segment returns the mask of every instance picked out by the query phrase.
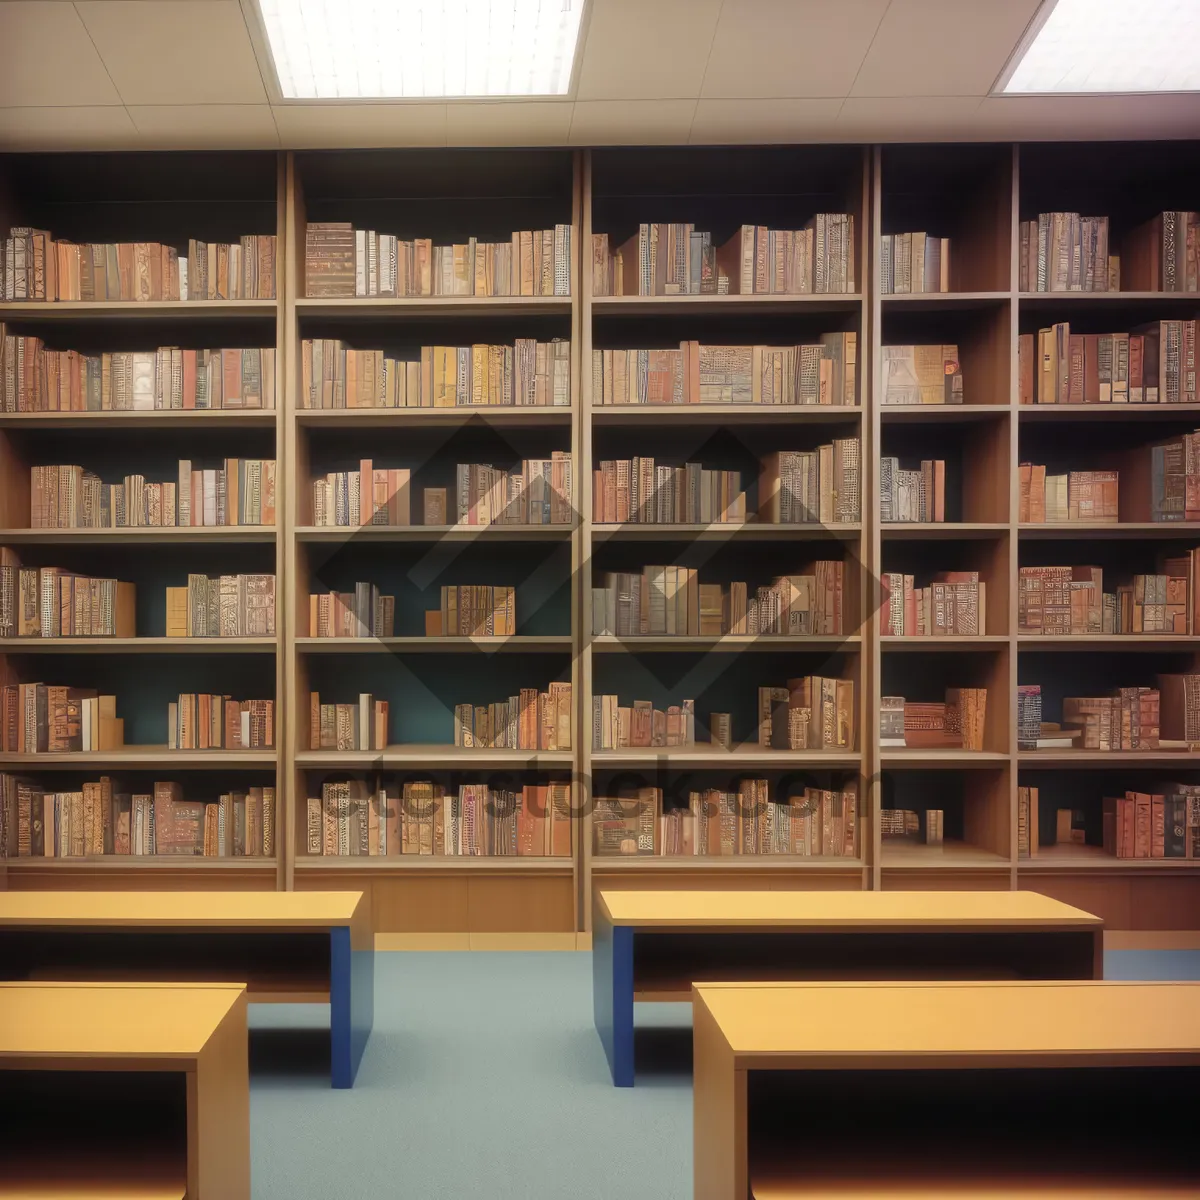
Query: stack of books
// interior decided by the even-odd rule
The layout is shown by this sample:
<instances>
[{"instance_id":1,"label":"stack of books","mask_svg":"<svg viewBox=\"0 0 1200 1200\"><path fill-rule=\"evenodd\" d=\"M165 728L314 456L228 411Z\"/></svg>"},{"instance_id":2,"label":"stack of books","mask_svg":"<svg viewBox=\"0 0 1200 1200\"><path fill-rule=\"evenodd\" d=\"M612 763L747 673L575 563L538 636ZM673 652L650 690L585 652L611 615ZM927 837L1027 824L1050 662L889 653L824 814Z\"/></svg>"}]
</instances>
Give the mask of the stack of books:
<instances>
[{"instance_id":1,"label":"stack of books","mask_svg":"<svg viewBox=\"0 0 1200 1200\"><path fill-rule=\"evenodd\" d=\"M507 636L516 635L515 587L502 585L460 585L441 587L441 609L427 611L425 615L425 636L463 636L476 637Z\"/></svg>"},{"instance_id":2,"label":"stack of books","mask_svg":"<svg viewBox=\"0 0 1200 1200\"><path fill-rule=\"evenodd\" d=\"M120 749L124 743L124 721L116 716L116 697L111 695L100 695L95 689L33 683L5 684L0 691L0 736L3 752L17 754L51 754L82 753Z\"/></svg>"},{"instance_id":3,"label":"stack of books","mask_svg":"<svg viewBox=\"0 0 1200 1200\"><path fill-rule=\"evenodd\" d=\"M789 750L838 750L853 751L855 747L855 689L853 680L819 676L805 676L787 680L787 687L759 687L757 708L758 720L758 745L765 748Z\"/></svg>"},{"instance_id":4,"label":"stack of books","mask_svg":"<svg viewBox=\"0 0 1200 1200\"><path fill-rule=\"evenodd\" d=\"M805 523L837 524L858 522L861 518L861 442L857 436L837 439L812 451L778 451L763 459L759 482L759 517L765 522L774 524Z\"/></svg>"},{"instance_id":5,"label":"stack of books","mask_svg":"<svg viewBox=\"0 0 1200 1200\"><path fill-rule=\"evenodd\" d=\"M889 406L944 405L961 405L963 401L963 380L957 344L924 344L920 345L886 345L882 347L882 362L883 404Z\"/></svg>"},{"instance_id":6,"label":"stack of books","mask_svg":"<svg viewBox=\"0 0 1200 1200\"><path fill-rule=\"evenodd\" d=\"M358 582L353 593L328 592L310 595L309 610L309 637L323 637L390 638L394 636L395 596L381 594L377 585L366 582Z\"/></svg>"},{"instance_id":7,"label":"stack of books","mask_svg":"<svg viewBox=\"0 0 1200 1200\"><path fill-rule=\"evenodd\" d=\"M950 291L950 238L931 235L925 232L897 233L881 236L880 259L880 290L885 294L927 293L946 293Z\"/></svg>"},{"instance_id":8,"label":"stack of books","mask_svg":"<svg viewBox=\"0 0 1200 1200\"><path fill-rule=\"evenodd\" d=\"M134 584L109 578L93 578L56 567L22 568L15 550L0 546L0 637L112 637L131 638L136 636L136 588Z\"/></svg>"},{"instance_id":9,"label":"stack of books","mask_svg":"<svg viewBox=\"0 0 1200 1200\"><path fill-rule=\"evenodd\" d=\"M486 705L458 704L454 706L453 745L467 749L505 749L563 751L572 749L571 719L572 715L572 686L570 682L556 681L550 683L547 689L525 688L505 700Z\"/></svg>"},{"instance_id":10,"label":"stack of books","mask_svg":"<svg viewBox=\"0 0 1200 1200\"><path fill-rule=\"evenodd\" d=\"M1019 521L1023 523L1114 522L1119 519L1119 472L1114 470L1075 471L1049 476L1044 465L1021 463L1019 467Z\"/></svg>"},{"instance_id":11,"label":"stack of books","mask_svg":"<svg viewBox=\"0 0 1200 1200\"><path fill-rule=\"evenodd\" d=\"M943 571L936 574L929 585L917 588L914 575L885 571L881 577L883 600L882 635L887 636L977 636L986 633L986 584L976 571Z\"/></svg>"},{"instance_id":12,"label":"stack of books","mask_svg":"<svg viewBox=\"0 0 1200 1200\"><path fill-rule=\"evenodd\" d=\"M1120 259L1109 254L1109 217L1084 217L1072 212L1040 213L1036 220L1020 222L1019 267L1019 290L1025 292L1116 291L1121 290Z\"/></svg>"},{"instance_id":13,"label":"stack of books","mask_svg":"<svg viewBox=\"0 0 1200 1200\"><path fill-rule=\"evenodd\" d=\"M1200 272L1197 260L1197 247L1200 243L1200 215L1193 211L1164 211L1135 229L1126 237L1125 248L1128 260L1127 285L1132 290L1196 293L1200 286Z\"/></svg>"},{"instance_id":14,"label":"stack of books","mask_svg":"<svg viewBox=\"0 0 1200 1200\"><path fill-rule=\"evenodd\" d=\"M631 460L602 460L594 475L593 498L593 520L598 523L683 524L739 523L746 521L746 498L741 486L741 472L704 469L700 463L689 463L679 466L657 465L653 457L636 457Z\"/></svg>"},{"instance_id":15,"label":"stack of books","mask_svg":"<svg viewBox=\"0 0 1200 1200\"><path fill-rule=\"evenodd\" d=\"M310 723L309 746L313 750L356 751L382 751L389 745L389 703L366 693L360 694L356 703L340 704L322 704L318 691L310 692Z\"/></svg>"},{"instance_id":16,"label":"stack of books","mask_svg":"<svg viewBox=\"0 0 1200 1200\"><path fill-rule=\"evenodd\" d=\"M254 700L238 701L220 694L180 694L177 700L168 704L168 750L249 749L268 749L274 747L274 700Z\"/></svg>"},{"instance_id":17,"label":"stack of books","mask_svg":"<svg viewBox=\"0 0 1200 1200\"><path fill-rule=\"evenodd\" d=\"M251 574L223 575L214 579L200 574L189 574L186 587L166 587L166 637L269 637L275 635L275 576L271 574Z\"/></svg>"},{"instance_id":18,"label":"stack of books","mask_svg":"<svg viewBox=\"0 0 1200 1200\"><path fill-rule=\"evenodd\" d=\"M687 699L661 710L655 708L652 701L634 701L632 706L622 706L616 694L597 694L592 697L593 750L602 750L651 747L686 747L695 745L695 700Z\"/></svg>"},{"instance_id":19,"label":"stack of books","mask_svg":"<svg viewBox=\"0 0 1200 1200\"><path fill-rule=\"evenodd\" d=\"M899 459L895 457L882 457L880 461L880 520L884 523L939 523L945 521L945 460L922 460L919 469L901 468Z\"/></svg>"},{"instance_id":20,"label":"stack of books","mask_svg":"<svg viewBox=\"0 0 1200 1200\"><path fill-rule=\"evenodd\" d=\"M1119 858L1200 859L1200 787L1192 784L1170 783L1161 794L1126 791L1123 797L1105 797L1102 801L1102 831L1104 852Z\"/></svg>"},{"instance_id":21,"label":"stack of books","mask_svg":"<svg viewBox=\"0 0 1200 1200\"><path fill-rule=\"evenodd\" d=\"M882 697L880 703L880 746L898 748L983 750L987 703L987 688L946 688L944 702L911 701L903 697Z\"/></svg>"}]
</instances>

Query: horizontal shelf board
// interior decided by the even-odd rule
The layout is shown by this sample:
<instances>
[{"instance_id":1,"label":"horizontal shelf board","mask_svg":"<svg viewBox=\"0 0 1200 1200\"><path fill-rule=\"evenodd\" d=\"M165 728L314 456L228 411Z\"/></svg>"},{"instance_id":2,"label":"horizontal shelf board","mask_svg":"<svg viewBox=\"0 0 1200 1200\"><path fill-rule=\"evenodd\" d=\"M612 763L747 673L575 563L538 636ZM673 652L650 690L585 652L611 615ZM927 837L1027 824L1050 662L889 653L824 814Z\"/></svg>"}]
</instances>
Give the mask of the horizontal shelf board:
<instances>
[{"instance_id":1,"label":"horizontal shelf board","mask_svg":"<svg viewBox=\"0 0 1200 1200\"><path fill-rule=\"evenodd\" d=\"M1023 750L1018 753L1019 766L1034 769L1068 769L1091 770L1132 766L1151 767L1200 767L1200 757L1186 750L1116 751L1046 749L1042 750Z\"/></svg>"},{"instance_id":2,"label":"horizontal shelf board","mask_svg":"<svg viewBox=\"0 0 1200 1200\"><path fill-rule=\"evenodd\" d=\"M568 635L515 635L506 637L424 637L418 636L385 638L313 637L297 637L296 642L298 651L310 653L472 653L571 652L572 638Z\"/></svg>"},{"instance_id":3,"label":"horizontal shelf board","mask_svg":"<svg viewBox=\"0 0 1200 1200\"><path fill-rule=\"evenodd\" d=\"M566 541L571 537L572 525L514 525L492 524L484 526L475 525L429 526L420 525L400 526L378 526L368 525L349 527L298 526L295 531L298 541L313 543L377 541L382 542L393 541L415 543L491 541L520 542Z\"/></svg>"},{"instance_id":4,"label":"horizontal shelf board","mask_svg":"<svg viewBox=\"0 0 1200 1200\"><path fill-rule=\"evenodd\" d=\"M1150 291L1069 291L1065 292L1021 292L1016 295L1019 302L1032 308L1050 308L1062 305L1119 305L1124 303L1149 304L1159 303L1174 304L1196 304L1197 293Z\"/></svg>"},{"instance_id":5,"label":"horizontal shelf board","mask_svg":"<svg viewBox=\"0 0 1200 1200\"><path fill-rule=\"evenodd\" d=\"M594 316L621 315L628 313L651 314L678 314L699 311L724 312L744 312L758 309L776 312L843 312L860 308L862 301L862 293L838 293L822 294L806 293L795 295L762 294L637 296L593 297L591 303Z\"/></svg>"},{"instance_id":6,"label":"horizontal shelf board","mask_svg":"<svg viewBox=\"0 0 1200 1200\"><path fill-rule=\"evenodd\" d=\"M40 529L20 528L0 529L0 544L137 544L238 543L274 543L276 527L252 526L213 526L209 527L148 527L83 529Z\"/></svg>"},{"instance_id":7,"label":"horizontal shelf board","mask_svg":"<svg viewBox=\"0 0 1200 1200\"><path fill-rule=\"evenodd\" d=\"M195 654L274 654L278 639L271 637L210 638L142 637L127 638L106 637L27 637L0 639L0 652L8 653L101 655L106 654Z\"/></svg>"},{"instance_id":8,"label":"horizontal shelf board","mask_svg":"<svg viewBox=\"0 0 1200 1200\"><path fill-rule=\"evenodd\" d=\"M816 523L775 524L752 522L739 522L703 524L653 523L601 523L591 525L594 541L634 541L657 540L701 541L751 540L760 541L789 541L830 538L842 540L857 540L862 530L861 523L828 524Z\"/></svg>"},{"instance_id":9,"label":"horizontal shelf board","mask_svg":"<svg viewBox=\"0 0 1200 1200\"><path fill-rule=\"evenodd\" d=\"M880 524L880 536L883 541L946 540L984 540L1005 535L1010 531L1007 523L971 522L890 522Z\"/></svg>"},{"instance_id":10,"label":"horizontal shelf board","mask_svg":"<svg viewBox=\"0 0 1200 1200\"><path fill-rule=\"evenodd\" d=\"M642 636L632 637L618 637L611 635L595 635L589 641L594 652L615 653L662 652L694 653L699 652L737 653L745 651L780 652L836 651L856 649L862 643L858 634L839 637L793 637L777 635L726 635L719 637Z\"/></svg>"},{"instance_id":11,"label":"horizontal shelf board","mask_svg":"<svg viewBox=\"0 0 1200 1200\"><path fill-rule=\"evenodd\" d=\"M406 855L366 856L362 855L328 856L297 855L295 862L297 871L303 870L357 872L364 871L403 872L415 870L424 871L462 871L467 870L567 874L573 873L573 859L562 857L511 856L436 856Z\"/></svg>"},{"instance_id":12,"label":"horizontal shelf board","mask_svg":"<svg viewBox=\"0 0 1200 1200\"><path fill-rule=\"evenodd\" d=\"M410 745L398 744L381 751L341 751L319 750L296 751L296 766L311 768L384 768L396 766L446 766L463 769L501 765L523 766L531 768L572 766L574 759L573 751L550 751L499 749L470 749L448 745Z\"/></svg>"},{"instance_id":13,"label":"horizontal shelf board","mask_svg":"<svg viewBox=\"0 0 1200 1200\"><path fill-rule=\"evenodd\" d=\"M37 856L6 859L8 869L47 869L59 871L74 871L177 870L219 870L275 872L278 866L276 858L246 856L226 857L172 855L106 855L96 856L41 857Z\"/></svg>"},{"instance_id":14,"label":"horizontal shelf board","mask_svg":"<svg viewBox=\"0 0 1200 1200\"><path fill-rule=\"evenodd\" d=\"M1200 651L1200 638L1189 635L1136 634L1122 635L1104 634L1096 635L1046 636L1021 634L1017 636L1019 649L1025 651L1074 652L1093 652L1099 649L1120 652L1177 651L1191 649Z\"/></svg>"},{"instance_id":15,"label":"horizontal shelf board","mask_svg":"<svg viewBox=\"0 0 1200 1200\"><path fill-rule=\"evenodd\" d=\"M276 421L276 411L272 409L165 409L161 410L132 410L85 412L50 412L0 413L0 427L19 428L71 429L95 427L161 429L190 428L273 428Z\"/></svg>"},{"instance_id":16,"label":"horizontal shelf board","mask_svg":"<svg viewBox=\"0 0 1200 1200\"><path fill-rule=\"evenodd\" d=\"M918 652L922 651L943 652L966 651L991 652L1008 645L1009 639L1007 635L953 636L926 637L885 635L880 638L881 648L888 651L905 652Z\"/></svg>"},{"instance_id":17,"label":"horizontal shelf board","mask_svg":"<svg viewBox=\"0 0 1200 1200\"><path fill-rule=\"evenodd\" d=\"M1200 860L1177 858L1118 858L1105 852L1101 846L1054 845L1039 847L1036 857L1018 859L1018 872L1078 870L1139 874L1144 872L1190 870L1200 872Z\"/></svg>"},{"instance_id":18,"label":"horizontal shelf board","mask_svg":"<svg viewBox=\"0 0 1200 1200\"><path fill-rule=\"evenodd\" d=\"M860 872L863 867L862 859L849 857L784 855L674 856L600 856L593 854L590 861L593 874L615 871L721 872L730 871L761 872L799 871Z\"/></svg>"},{"instance_id":19,"label":"horizontal shelf board","mask_svg":"<svg viewBox=\"0 0 1200 1200\"><path fill-rule=\"evenodd\" d=\"M946 840L941 846L893 842L886 840L882 842L880 862L882 869L969 869L976 868L997 870L1009 868L1009 858L966 843Z\"/></svg>"},{"instance_id":20,"label":"horizontal shelf board","mask_svg":"<svg viewBox=\"0 0 1200 1200\"><path fill-rule=\"evenodd\" d=\"M1013 294L1008 291L974 291L970 292L940 292L884 293L880 297L883 308L916 308L937 311L988 307L1010 302Z\"/></svg>"},{"instance_id":21,"label":"horizontal shelf board","mask_svg":"<svg viewBox=\"0 0 1200 1200\"><path fill-rule=\"evenodd\" d=\"M1018 527L1021 537L1033 540L1104 538L1146 538L1165 539L1197 536L1200 532L1200 521L1177 521L1173 522L1108 522L1024 523Z\"/></svg>"},{"instance_id":22,"label":"horizontal shelf board","mask_svg":"<svg viewBox=\"0 0 1200 1200\"><path fill-rule=\"evenodd\" d=\"M319 298L300 297L295 301L298 317L329 317L421 315L454 316L510 315L514 313L569 314L572 306L571 297L523 296L492 297L458 296L424 296L396 298L373 297Z\"/></svg>"},{"instance_id":23,"label":"horizontal shelf board","mask_svg":"<svg viewBox=\"0 0 1200 1200\"><path fill-rule=\"evenodd\" d=\"M597 405L593 404L590 411L594 425L613 426L673 425L677 423L733 425L738 424L760 424L831 423L855 421L864 413L861 406L736 404L649 404Z\"/></svg>"},{"instance_id":24,"label":"horizontal shelf board","mask_svg":"<svg viewBox=\"0 0 1200 1200\"><path fill-rule=\"evenodd\" d=\"M881 421L885 423L959 423L994 420L1011 412L1010 405L972 404L950 405L946 404L927 404L923 405L879 405Z\"/></svg>"},{"instance_id":25,"label":"horizontal shelf board","mask_svg":"<svg viewBox=\"0 0 1200 1200\"><path fill-rule=\"evenodd\" d=\"M410 425L425 427L455 427L478 420L492 426L503 427L533 426L570 426L573 410L567 406L492 406L436 408L365 408L343 409L302 409L295 412L297 424L303 427L324 428L332 427L371 428Z\"/></svg>"},{"instance_id":26,"label":"horizontal shelf board","mask_svg":"<svg viewBox=\"0 0 1200 1200\"><path fill-rule=\"evenodd\" d=\"M166 771L173 769L200 769L234 767L275 768L277 753L273 750L221 750L187 751L168 750L165 746L129 746L117 750L81 753L0 754L0 765L28 769L36 767L68 767L86 770L102 767L150 768Z\"/></svg>"},{"instance_id":27,"label":"horizontal shelf board","mask_svg":"<svg viewBox=\"0 0 1200 1200\"><path fill-rule=\"evenodd\" d=\"M1071 420L1080 421L1103 420L1180 419L1194 418L1200 414L1200 404L1129 404L1095 403L1091 404L1046 404L1018 405L1015 410L1021 420Z\"/></svg>"},{"instance_id":28,"label":"horizontal shelf board","mask_svg":"<svg viewBox=\"0 0 1200 1200\"><path fill-rule=\"evenodd\" d=\"M769 769L776 767L858 767L862 756L855 751L777 750L751 745L739 746L729 750L706 743L691 746L622 748L618 750L592 750L591 759L593 769L657 765L665 761L673 765L719 768L723 766Z\"/></svg>"},{"instance_id":29,"label":"horizontal shelf board","mask_svg":"<svg viewBox=\"0 0 1200 1200\"><path fill-rule=\"evenodd\" d=\"M37 320L56 321L136 320L159 321L165 318L181 319L218 318L241 320L248 318L275 318L277 309L276 300L198 300L194 301L110 301L0 302L0 320L13 322Z\"/></svg>"},{"instance_id":30,"label":"horizontal shelf board","mask_svg":"<svg viewBox=\"0 0 1200 1200\"><path fill-rule=\"evenodd\" d=\"M993 768L1009 763L1009 755L1003 752L989 751L973 751L951 748L880 748L881 766L896 769L925 769L929 768L946 769L983 769Z\"/></svg>"}]
</instances>

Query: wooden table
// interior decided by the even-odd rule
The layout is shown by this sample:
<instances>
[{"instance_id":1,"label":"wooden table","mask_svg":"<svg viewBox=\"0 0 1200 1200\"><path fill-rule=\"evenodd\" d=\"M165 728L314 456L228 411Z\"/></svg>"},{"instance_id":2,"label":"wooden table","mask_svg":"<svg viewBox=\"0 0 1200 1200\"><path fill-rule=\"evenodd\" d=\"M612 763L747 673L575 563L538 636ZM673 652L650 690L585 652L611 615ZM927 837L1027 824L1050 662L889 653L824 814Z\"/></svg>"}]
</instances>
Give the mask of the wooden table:
<instances>
[{"instance_id":1,"label":"wooden table","mask_svg":"<svg viewBox=\"0 0 1200 1200\"><path fill-rule=\"evenodd\" d=\"M701 984L694 988L694 1195L697 1200L864 1200L868 1197L954 1197L958 1200L1009 1197L1135 1198L1200 1196L1200 1160L1195 1153L1193 1122L1200 1071L1200 983L1039 982L965 982Z\"/></svg>"},{"instance_id":2,"label":"wooden table","mask_svg":"<svg viewBox=\"0 0 1200 1200\"><path fill-rule=\"evenodd\" d=\"M5 1200L123 1198L130 1200L246 1200L251 1196L247 1019L247 996L243 985L1 983L0 996L0 1194Z\"/></svg>"},{"instance_id":3,"label":"wooden table","mask_svg":"<svg viewBox=\"0 0 1200 1200\"><path fill-rule=\"evenodd\" d=\"M0 978L30 980L154 980L164 982L244 982L250 1002L315 1002L331 1004L331 1086L351 1088L373 1023L373 941L368 903L361 892L62 892L0 891Z\"/></svg>"},{"instance_id":4,"label":"wooden table","mask_svg":"<svg viewBox=\"0 0 1200 1200\"><path fill-rule=\"evenodd\" d=\"M752 980L1098 978L1102 976L1102 922L1099 918L1034 892L624 891L599 888L594 893L593 926L594 1019L617 1087L634 1085L633 1006L635 1001L689 1001L693 982Z\"/></svg>"}]
</instances>

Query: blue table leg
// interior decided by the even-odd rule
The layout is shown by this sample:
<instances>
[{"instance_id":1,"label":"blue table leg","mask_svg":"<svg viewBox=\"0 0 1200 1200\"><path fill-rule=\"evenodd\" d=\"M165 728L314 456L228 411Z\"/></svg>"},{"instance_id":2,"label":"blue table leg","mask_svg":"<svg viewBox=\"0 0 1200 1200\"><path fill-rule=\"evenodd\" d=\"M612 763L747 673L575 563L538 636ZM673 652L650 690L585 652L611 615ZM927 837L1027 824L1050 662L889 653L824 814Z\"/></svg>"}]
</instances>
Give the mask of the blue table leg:
<instances>
[{"instance_id":1,"label":"blue table leg","mask_svg":"<svg viewBox=\"0 0 1200 1200\"><path fill-rule=\"evenodd\" d=\"M629 926L613 926L604 915L596 913L593 922L593 971L594 1021L609 1063L615 1087L630 1087L634 1084L633 1008L633 929Z\"/></svg>"},{"instance_id":2,"label":"blue table leg","mask_svg":"<svg viewBox=\"0 0 1200 1200\"><path fill-rule=\"evenodd\" d=\"M353 950L349 927L336 927L331 930L330 994L331 1014L331 1083L333 1088L352 1088L373 1024L373 949Z\"/></svg>"}]
</instances>

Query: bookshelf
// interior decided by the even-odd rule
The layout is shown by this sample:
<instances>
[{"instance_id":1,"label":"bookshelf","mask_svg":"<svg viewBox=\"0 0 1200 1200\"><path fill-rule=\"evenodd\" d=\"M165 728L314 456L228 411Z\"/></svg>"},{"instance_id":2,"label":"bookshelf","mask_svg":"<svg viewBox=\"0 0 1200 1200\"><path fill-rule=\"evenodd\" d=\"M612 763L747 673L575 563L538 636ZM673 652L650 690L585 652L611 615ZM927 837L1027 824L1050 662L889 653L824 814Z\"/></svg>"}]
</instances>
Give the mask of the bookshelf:
<instances>
[{"instance_id":1,"label":"bookshelf","mask_svg":"<svg viewBox=\"0 0 1200 1200\"><path fill-rule=\"evenodd\" d=\"M1189 756L1176 750L1093 752L1018 749L1016 686L1040 682L1049 721L1064 697L1154 683L1157 672L1200 668L1197 638L1183 634L1033 636L1019 629L1019 567L1088 562L1103 568L1106 588L1200 543L1197 522L1155 523L1124 478L1131 449L1200 427L1200 404L1020 405L1018 338L1063 320L1085 335L1200 315L1196 294L1020 291L1018 223L1057 209L1109 215L1113 251L1154 212L1198 206L1189 156L1152 146L951 144L499 151L310 151L280 154L11 155L0 158L0 224L29 223L69 239L232 239L251 231L277 235L277 301L0 303L0 323L61 349L275 346L279 396L275 410L0 413L0 540L27 563L119 576L139 589L136 638L6 639L0 649L9 676L116 690L128 744L118 752L5 759L4 769L63 785L105 770L133 783L178 778L189 797L223 784L275 783L277 853L272 860L0 860L0 886L237 886L369 889L378 931L586 931L592 887L1032 888L1103 915L1111 928L1194 928L1200 905L1200 860L1114 859L1099 848L1100 797L1200 780ZM306 801L330 781L480 783L492 777L520 786L570 781L578 812L570 855L554 857L322 857L306 852ZM781 787L859 785L859 854L852 856L598 857L589 803L636 778L671 798L750 777ZM620 246L645 221L692 222L722 244L746 222L796 230L818 211L855 216L855 290L840 294L594 295L590 257L593 232ZM740 472L754 513L761 457L850 437L861 439L861 519L832 524L602 522L593 519L593 466L639 456ZM307 224L332 221L442 244L564 224L572 229L569 296L307 297L304 268ZM569 405L307 409L300 400L304 339L329 339L411 360L422 346L570 339ZM839 636L593 635L592 592L603 574L670 562L697 568L701 581L768 580L818 558L845 563L847 620ZM176 459L238 453L277 459L277 527L29 529L29 468L56 461L168 479ZM680 344L784 346L855 332L859 382L853 405L605 404L593 393L592 350L679 348ZM443 486L454 509L455 464L545 459L558 449L573 453L572 520L544 526L423 524L422 489ZM755 689L809 673L854 680L856 740L851 750L764 751L755 744ZM277 637L164 638L163 587L197 573L275 571ZM483 704L554 680L572 683L571 751L469 750L450 744L454 704ZM167 698L186 687L275 699L275 751L160 752ZM883 632L881 577L909 573L919 587L940 571L978 571L988 590L981 634L904 638ZM879 746L878 697L938 702L951 687L988 689L982 751ZM1032 461L1057 470L1122 468L1120 521L1036 524L1020 520L1018 463ZM411 525L340 527L315 524L311 482L370 457L377 468L410 468ZM593 751L591 696L612 693L662 706L696 700L696 745ZM503 637L425 636L422 620L442 584L511 584L517 588L517 633ZM957 347L963 404L886 404L885 346L937 344ZM361 582L397 597L392 637L310 637L308 596ZM309 748L309 695L335 704L367 692L390 703L389 745L378 751ZM916 230L950 239L949 292L882 293L882 238ZM879 457L913 468L928 457L945 461L945 521L882 523ZM1018 857L1017 792L1038 786L1042 830L1054 829L1056 808L1078 811L1088 841ZM885 840L879 812L893 807L944 811L942 846ZM731 752L706 742L709 712L732 713Z\"/></svg>"}]
</instances>

